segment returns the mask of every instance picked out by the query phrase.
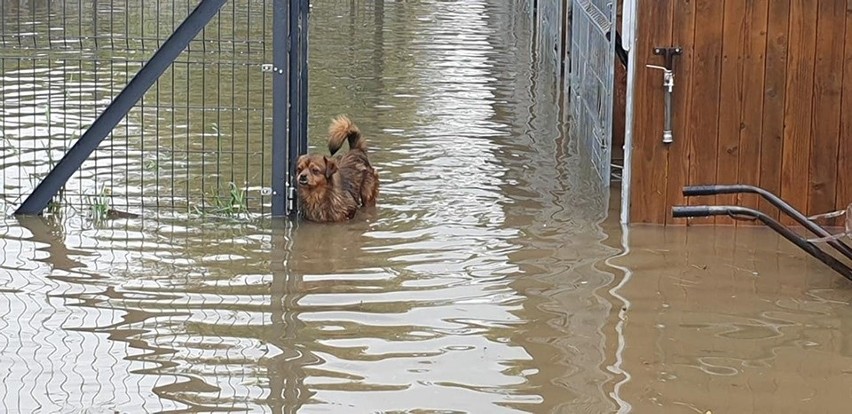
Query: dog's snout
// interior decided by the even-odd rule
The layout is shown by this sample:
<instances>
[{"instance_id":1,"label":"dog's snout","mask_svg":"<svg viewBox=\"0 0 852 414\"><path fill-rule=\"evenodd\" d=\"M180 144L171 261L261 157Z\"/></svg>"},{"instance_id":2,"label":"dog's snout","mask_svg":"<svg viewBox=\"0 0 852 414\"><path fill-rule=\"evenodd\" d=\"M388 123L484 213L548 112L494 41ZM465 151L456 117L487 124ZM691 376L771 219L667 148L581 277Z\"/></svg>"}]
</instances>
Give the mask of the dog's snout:
<instances>
[{"instance_id":1,"label":"dog's snout","mask_svg":"<svg viewBox=\"0 0 852 414\"><path fill-rule=\"evenodd\" d=\"M304 184L308 182L308 178L307 175L303 174L300 174L298 177L298 182Z\"/></svg>"}]
</instances>

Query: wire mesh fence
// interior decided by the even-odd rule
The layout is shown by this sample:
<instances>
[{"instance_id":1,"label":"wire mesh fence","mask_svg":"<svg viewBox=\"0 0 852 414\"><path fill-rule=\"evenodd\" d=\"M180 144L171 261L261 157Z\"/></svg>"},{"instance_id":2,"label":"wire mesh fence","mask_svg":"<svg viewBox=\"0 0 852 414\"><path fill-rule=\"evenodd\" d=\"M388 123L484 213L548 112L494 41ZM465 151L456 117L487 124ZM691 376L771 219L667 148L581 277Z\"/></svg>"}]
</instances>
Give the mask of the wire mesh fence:
<instances>
[{"instance_id":1,"label":"wire mesh fence","mask_svg":"<svg viewBox=\"0 0 852 414\"><path fill-rule=\"evenodd\" d=\"M82 208L103 215L139 214L147 210L197 214L238 215L249 213L266 214L270 208L272 105L272 81L263 66L272 61L272 0L234 0L228 2L67 183L51 205L51 209ZM69 0L0 0L0 201L7 213L19 205L196 5L194 0Z\"/></svg>"},{"instance_id":2,"label":"wire mesh fence","mask_svg":"<svg viewBox=\"0 0 852 414\"><path fill-rule=\"evenodd\" d=\"M575 0L572 7L571 64L570 82L572 89L571 117L572 121L571 132L580 143L579 148L584 158L591 161L601 184L605 187L609 187L611 165L615 46L614 41L607 38L607 34L615 27L615 14L611 2L600 0Z\"/></svg>"}]
</instances>

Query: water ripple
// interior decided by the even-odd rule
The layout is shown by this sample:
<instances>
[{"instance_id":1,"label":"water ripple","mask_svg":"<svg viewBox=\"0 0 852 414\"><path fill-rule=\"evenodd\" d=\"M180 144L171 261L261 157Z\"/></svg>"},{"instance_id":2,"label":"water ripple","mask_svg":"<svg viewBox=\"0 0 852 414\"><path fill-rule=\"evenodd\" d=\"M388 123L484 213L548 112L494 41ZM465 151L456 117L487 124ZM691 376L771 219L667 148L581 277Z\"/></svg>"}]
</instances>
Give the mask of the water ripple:
<instances>
[{"instance_id":1,"label":"water ripple","mask_svg":"<svg viewBox=\"0 0 852 414\"><path fill-rule=\"evenodd\" d=\"M605 394L601 329L610 305L593 293L611 279L592 264L614 252L599 242L606 237L597 225L605 213L605 198L586 185L568 146L553 68L538 68L528 18L521 5L485 0L451 2L319 2L313 6L311 42L311 151L321 151L327 120L340 112L350 113L366 134L383 181L377 211L360 213L351 223L328 225L261 219L247 223L179 218L121 219L93 228L80 216L3 222L5 250L19 253L0 262L0 351L0 367L4 367L5 411L42 407L51 412L100 408L122 411L218 410L363 412L367 411L540 412L579 401L602 412L612 406ZM89 120L83 111L43 114L37 86L27 85L0 120L26 123L6 128L35 147L45 125L54 125L51 133L72 136ZM95 94L94 73L68 88L72 93ZM175 122L175 134L193 134L180 119L165 117L156 122ZM110 168L124 169L129 161L115 160Z\"/></svg>"}]
</instances>

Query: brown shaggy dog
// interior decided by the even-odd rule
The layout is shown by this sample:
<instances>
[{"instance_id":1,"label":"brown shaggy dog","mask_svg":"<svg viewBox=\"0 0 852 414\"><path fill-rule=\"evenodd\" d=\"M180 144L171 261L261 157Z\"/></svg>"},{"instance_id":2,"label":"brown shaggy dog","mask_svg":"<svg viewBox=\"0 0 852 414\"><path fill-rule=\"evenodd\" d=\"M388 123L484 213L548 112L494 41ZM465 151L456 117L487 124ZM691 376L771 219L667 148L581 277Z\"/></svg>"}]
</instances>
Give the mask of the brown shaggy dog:
<instances>
[{"instance_id":1,"label":"brown shaggy dog","mask_svg":"<svg viewBox=\"0 0 852 414\"><path fill-rule=\"evenodd\" d=\"M296 168L299 200L302 212L308 220L319 222L337 222L349 220L353 217L360 206L375 206L378 195L379 180L377 171L370 164L367 153L366 141L355 124L345 116L339 116L333 120L329 128L328 148L333 156L342 146L344 140L348 140L350 150L346 153L336 157L330 157L317 154L306 154L299 157Z\"/></svg>"}]
</instances>

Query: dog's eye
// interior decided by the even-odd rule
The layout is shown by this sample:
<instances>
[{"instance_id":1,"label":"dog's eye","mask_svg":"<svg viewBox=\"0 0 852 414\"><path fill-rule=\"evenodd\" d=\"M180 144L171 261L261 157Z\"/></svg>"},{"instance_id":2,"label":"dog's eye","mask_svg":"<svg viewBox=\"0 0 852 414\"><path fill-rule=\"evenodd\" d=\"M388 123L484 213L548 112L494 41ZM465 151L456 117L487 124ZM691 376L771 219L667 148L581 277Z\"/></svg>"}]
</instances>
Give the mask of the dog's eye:
<instances>
[{"instance_id":1,"label":"dog's eye","mask_svg":"<svg viewBox=\"0 0 852 414\"><path fill-rule=\"evenodd\" d=\"M316 174L320 174L318 173L320 172L318 168L312 168L312 173Z\"/></svg>"}]
</instances>

